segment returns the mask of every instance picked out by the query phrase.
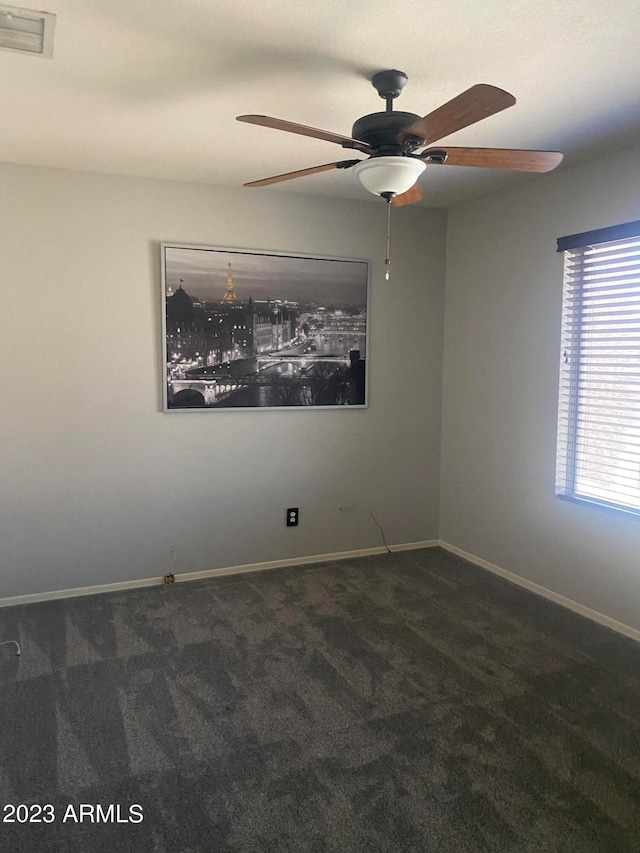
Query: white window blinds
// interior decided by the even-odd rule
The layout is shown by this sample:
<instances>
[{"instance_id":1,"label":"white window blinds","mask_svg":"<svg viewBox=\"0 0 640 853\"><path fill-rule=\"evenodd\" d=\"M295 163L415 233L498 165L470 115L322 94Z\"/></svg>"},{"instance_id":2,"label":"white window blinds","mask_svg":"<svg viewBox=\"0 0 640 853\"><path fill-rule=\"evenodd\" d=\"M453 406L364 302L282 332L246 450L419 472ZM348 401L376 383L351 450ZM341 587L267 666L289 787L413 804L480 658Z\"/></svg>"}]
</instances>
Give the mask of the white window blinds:
<instances>
[{"instance_id":1,"label":"white window blinds","mask_svg":"<svg viewBox=\"0 0 640 853\"><path fill-rule=\"evenodd\" d=\"M559 250L565 250L565 262L556 490L558 494L634 513L640 515L640 229L620 226L558 240ZM611 236L636 230L636 235L584 245L588 238ZM567 248L566 242L583 244Z\"/></svg>"}]
</instances>

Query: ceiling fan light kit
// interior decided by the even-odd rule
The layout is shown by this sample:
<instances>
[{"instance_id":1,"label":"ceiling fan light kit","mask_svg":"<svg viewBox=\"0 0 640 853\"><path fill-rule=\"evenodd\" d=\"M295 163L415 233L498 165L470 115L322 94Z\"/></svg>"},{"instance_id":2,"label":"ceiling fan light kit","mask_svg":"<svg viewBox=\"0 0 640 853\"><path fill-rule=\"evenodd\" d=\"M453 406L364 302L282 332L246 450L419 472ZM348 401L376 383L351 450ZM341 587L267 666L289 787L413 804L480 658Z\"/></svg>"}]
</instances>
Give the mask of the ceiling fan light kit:
<instances>
[{"instance_id":1,"label":"ceiling fan light kit","mask_svg":"<svg viewBox=\"0 0 640 853\"><path fill-rule=\"evenodd\" d=\"M425 163L421 160L413 157L381 156L359 162L352 168L365 189L372 193L387 199L402 194L410 189L415 183L426 167Z\"/></svg>"}]
</instances>

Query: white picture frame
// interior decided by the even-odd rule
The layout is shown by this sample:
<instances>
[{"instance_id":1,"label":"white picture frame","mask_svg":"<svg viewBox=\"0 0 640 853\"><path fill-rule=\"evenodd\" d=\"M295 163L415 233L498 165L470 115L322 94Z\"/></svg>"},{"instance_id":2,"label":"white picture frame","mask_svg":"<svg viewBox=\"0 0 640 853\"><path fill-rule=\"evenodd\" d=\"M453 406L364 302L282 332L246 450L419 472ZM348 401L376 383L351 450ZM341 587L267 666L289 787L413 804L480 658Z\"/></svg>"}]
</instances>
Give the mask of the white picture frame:
<instances>
[{"instance_id":1,"label":"white picture frame","mask_svg":"<svg viewBox=\"0 0 640 853\"><path fill-rule=\"evenodd\" d=\"M286 409L323 409L344 410L367 407L368 385L367 356L369 339L369 264L366 260L269 251L171 243L161 243L163 398L164 412Z\"/></svg>"}]
</instances>

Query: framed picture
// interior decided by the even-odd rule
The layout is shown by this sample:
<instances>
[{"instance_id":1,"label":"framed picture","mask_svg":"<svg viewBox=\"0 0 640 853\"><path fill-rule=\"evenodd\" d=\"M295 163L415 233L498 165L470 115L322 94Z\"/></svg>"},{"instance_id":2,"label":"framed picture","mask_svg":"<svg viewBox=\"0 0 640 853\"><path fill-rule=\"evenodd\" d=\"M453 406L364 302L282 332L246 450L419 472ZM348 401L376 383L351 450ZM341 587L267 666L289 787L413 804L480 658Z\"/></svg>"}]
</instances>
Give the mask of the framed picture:
<instances>
[{"instance_id":1,"label":"framed picture","mask_svg":"<svg viewBox=\"0 0 640 853\"><path fill-rule=\"evenodd\" d=\"M168 412L241 409L362 408L367 406L368 293L368 262L361 260L199 246L161 244L164 387L164 410Z\"/></svg>"}]
</instances>

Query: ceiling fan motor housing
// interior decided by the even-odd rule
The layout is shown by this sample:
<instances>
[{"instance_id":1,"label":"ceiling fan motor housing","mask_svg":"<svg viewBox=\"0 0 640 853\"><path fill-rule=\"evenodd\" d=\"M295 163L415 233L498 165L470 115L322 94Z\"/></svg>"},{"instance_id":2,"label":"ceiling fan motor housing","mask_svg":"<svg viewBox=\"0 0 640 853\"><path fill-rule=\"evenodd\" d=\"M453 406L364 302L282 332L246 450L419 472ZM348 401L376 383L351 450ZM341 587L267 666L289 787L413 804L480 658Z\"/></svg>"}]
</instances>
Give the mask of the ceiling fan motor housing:
<instances>
[{"instance_id":1,"label":"ceiling fan motor housing","mask_svg":"<svg viewBox=\"0 0 640 853\"><path fill-rule=\"evenodd\" d=\"M404 153L413 150L423 143L422 138L415 136L407 136L402 142L398 142L398 136L404 129L409 127L421 118L413 113L398 111L391 112L379 112L363 116L354 123L351 137L370 145L380 156Z\"/></svg>"}]
</instances>

